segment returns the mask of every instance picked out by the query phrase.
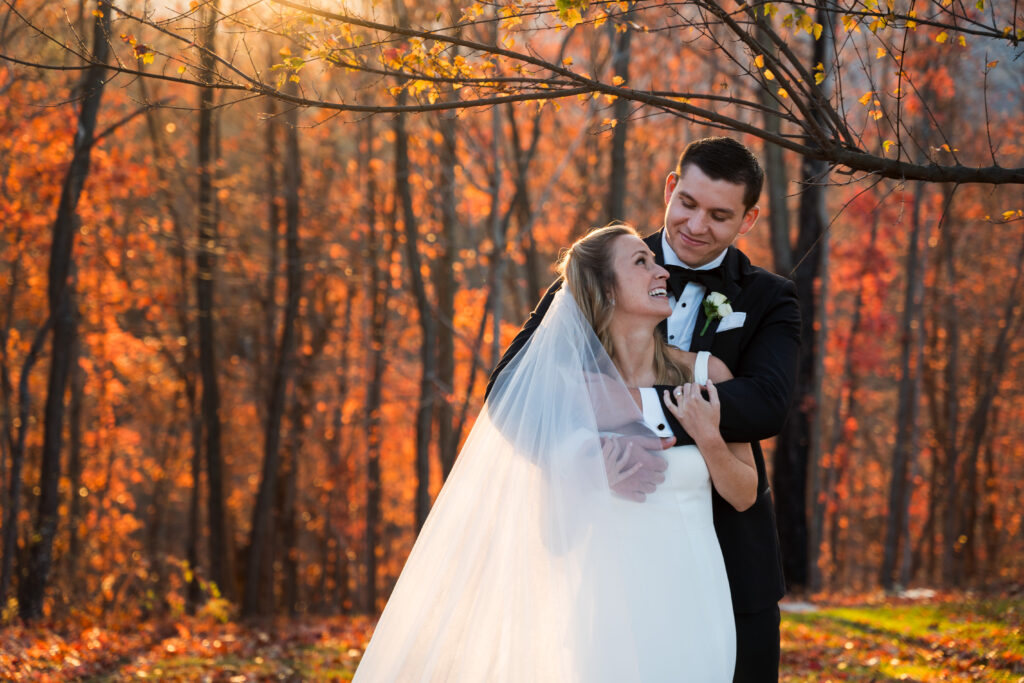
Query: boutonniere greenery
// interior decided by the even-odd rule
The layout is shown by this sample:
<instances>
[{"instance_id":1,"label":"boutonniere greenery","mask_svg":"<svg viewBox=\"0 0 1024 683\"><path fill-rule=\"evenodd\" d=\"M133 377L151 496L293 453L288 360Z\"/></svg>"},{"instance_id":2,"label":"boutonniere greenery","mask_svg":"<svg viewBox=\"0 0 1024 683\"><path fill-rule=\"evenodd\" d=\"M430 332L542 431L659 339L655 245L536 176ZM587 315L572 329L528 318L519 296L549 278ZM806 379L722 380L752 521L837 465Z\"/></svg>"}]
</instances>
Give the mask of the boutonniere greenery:
<instances>
[{"instance_id":1,"label":"boutonniere greenery","mask_svg":"<svg viewBox=\"0 0 1024 683\"><path fill-rule=\"evenodd\" d=\"M712 292L703 300L703 310L706 317L706 321L700 335L703 336L706 332L710 324L714 321L720 320L733 312L731 304L728 299L724 294L717 292Z\"/></svg>"}]
</instances>

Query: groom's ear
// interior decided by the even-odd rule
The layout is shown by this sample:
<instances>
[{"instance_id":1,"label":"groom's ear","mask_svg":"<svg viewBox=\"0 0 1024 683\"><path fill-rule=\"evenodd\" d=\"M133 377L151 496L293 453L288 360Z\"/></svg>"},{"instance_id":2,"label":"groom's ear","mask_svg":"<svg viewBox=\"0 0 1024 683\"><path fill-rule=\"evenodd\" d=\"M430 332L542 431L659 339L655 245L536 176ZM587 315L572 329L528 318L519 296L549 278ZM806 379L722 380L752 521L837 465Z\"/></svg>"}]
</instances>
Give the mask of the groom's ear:
<instances>
[{"instance_id":1,"label":"groom's ear","mask_svg":"<svg viewBox=\"0 0 1024 683\"><path fill-rule=\"evenodd\" d=\"M738 235L745 235L752 230L756 222L760 212L760 207L757 204L746 211L742 220Z\"/></svg>"},{"instance_id":2,"label":"groom's ear","mask_svg":"<svg viewBox=\"0 0 1024 683\"><path fill-rule=\"evenodd\" d=\"M666 179L664 195L664 199L666 206L670 203L671 197L677 184L680 176L674 172L670 172Z\"/></svg>"}]
</instances>

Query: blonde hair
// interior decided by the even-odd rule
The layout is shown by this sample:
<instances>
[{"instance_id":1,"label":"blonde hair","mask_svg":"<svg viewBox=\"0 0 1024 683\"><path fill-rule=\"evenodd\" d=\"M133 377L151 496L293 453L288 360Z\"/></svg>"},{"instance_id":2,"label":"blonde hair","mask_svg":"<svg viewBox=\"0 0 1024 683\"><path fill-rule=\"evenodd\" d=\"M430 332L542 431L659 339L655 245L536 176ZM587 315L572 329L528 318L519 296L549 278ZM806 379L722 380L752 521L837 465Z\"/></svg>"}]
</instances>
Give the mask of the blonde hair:
<instances>
[{"instance_id":1,"label":"blonde hair","mask_svg":"<svg viewBox=\"0 0 1024 683\"><path fill-rule=\"evenodd\" d=\"M625 235L641 236L632 226L620 223L613 223L606 226L593 229L564 251L559 261L558 271L583 314L594 330L600 342L614 362L617 357L609 329L614 312L614 292L617 284L612 262L612 244L618 238ZM672 360L667 343L660 334L655 333L654 368L658 383L676 385L692 381L691 373L685 367L681 367Z\"/></svg>"}]
</instances>

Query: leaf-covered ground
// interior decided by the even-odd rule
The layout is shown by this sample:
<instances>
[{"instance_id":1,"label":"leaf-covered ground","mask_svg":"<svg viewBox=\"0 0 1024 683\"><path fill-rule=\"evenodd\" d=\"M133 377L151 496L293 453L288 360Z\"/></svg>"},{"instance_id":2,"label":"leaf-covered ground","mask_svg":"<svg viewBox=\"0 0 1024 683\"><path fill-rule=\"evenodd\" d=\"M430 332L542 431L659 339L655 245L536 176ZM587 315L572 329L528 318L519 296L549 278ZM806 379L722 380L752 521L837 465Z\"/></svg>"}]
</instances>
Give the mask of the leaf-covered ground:
<instances>
[{"instance_id":1,"label":"leaf-covered ground","mask_svg":"<svg viewBox=\"0 0 1024 683\"><path fill-rule=\"evenodd\" d=\"M308 618L260 628L206 619L183 619L173 622L136 624L107 629L92 625L50 629L9 626L0 632L0 681L200 681L245 683L251 681L342 681L350 679L373 621L357 618ZM973 599L960 596L937 599L927 602L866 600L833 602L812 612L783 614L783 682L862 681L983 681L1024 683L1024 599Z\"/></svg>"}]
</instances>

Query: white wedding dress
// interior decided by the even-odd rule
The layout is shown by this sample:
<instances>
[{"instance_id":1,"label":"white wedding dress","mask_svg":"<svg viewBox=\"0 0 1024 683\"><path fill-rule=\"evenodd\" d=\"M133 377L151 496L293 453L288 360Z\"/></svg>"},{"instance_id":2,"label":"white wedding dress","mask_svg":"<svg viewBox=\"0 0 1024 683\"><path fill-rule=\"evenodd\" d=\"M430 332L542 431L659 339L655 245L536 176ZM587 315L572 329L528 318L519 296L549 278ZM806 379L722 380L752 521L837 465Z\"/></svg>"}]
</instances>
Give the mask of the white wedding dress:
<instances>
[{"instance_id":1,"label":"white wedding dress","mask_svg":"<svg viewBox=\"0 0 1024 683\"><path fill-rule=\"evenodd\" d=\"M735 635L728 583L713 524L709 473L696 446L668 448L666 480L643 504L620 499L609 491L601 447L607 438L635 439L670 433L655 389L642 389L642 415L572 298L561 290L529 343L501 374L423 528L357 670L353 683L541 683L729 683L735 663Z\"/></svg>"}]
</instances>

